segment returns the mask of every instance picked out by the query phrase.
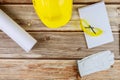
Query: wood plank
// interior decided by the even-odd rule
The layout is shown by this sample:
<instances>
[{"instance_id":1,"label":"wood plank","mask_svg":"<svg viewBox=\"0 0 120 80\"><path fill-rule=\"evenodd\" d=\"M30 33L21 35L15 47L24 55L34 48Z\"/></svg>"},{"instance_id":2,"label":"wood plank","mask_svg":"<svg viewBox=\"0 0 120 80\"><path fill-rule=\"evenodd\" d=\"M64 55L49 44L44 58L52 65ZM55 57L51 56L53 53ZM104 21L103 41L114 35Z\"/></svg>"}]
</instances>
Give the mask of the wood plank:
<instances>
[{"instance_id":1,"label":"wood plank","mask_svg":"<svg viewBox=\"0 0 120 80\"><path fill-rule=\"evenodd\" d=\"M0 7L11 17L19 24L25 29L29 31L36 31L34 30L39 31L69 31L67 30L72 31L81 31L79 23L79 17L77 9L81 7L85 6L87 5L74 5L73 9L73 13L72 18L69 22L68 24L61 28L55 29L49 29L42 24L42 23L37 16L34 10L32 5L1 5ZM107 5L107 9L110 20L110 21L112 28L113 31L119 31L120 29L120 5Z\"/></svg>"},{"instance_id":2,"label":"wood plank","mask_svg":"<svg viewBox=\"0 0 120 80\"><path fill-rule=\"evenodd\" d=\"M5 79L10 80L120 80L119 73L120 75L120 60L116 60L114 66L108 70L94 73L95 74L91 74L82 78L79 78L79 73L78 73L76 60L14 60L6 59L8 60L1 59L0 62L1 66L0 64L0 80L7 80Z\"/></svg>"},{"instance_id":3,"label":"wood plank","mask_svg":"<svg viewBox=\"0 0 120 80\"><path fill-rule=\"evenodd\" d=\"M0 3L3 3L1 4L6 3L20 3L18 4L23 3L32 3L32 0L0 0Z\"/></svg>"},{"instance_id":4,"label":"wood plank","mask_svg":"<svg viewBox=\"0 0 120 80\"><path fill-rule=\"evenodd\" d=\"M75 61L69 61L59 60L61 61L57 60L8 60L10 59L4 60L5 59L1 60L0 61L0 80L76 80L76 74L77 76L76 68L77 70L76 66Z\"/></svg>"},{"instance_id":5,"label":"wood plank","mask_svg":"<svg viewBox=\"0 0 120 80\"><path fill-rule=\"evenodd\" d=\"M26 4L24 3L29 4L27 3L32 3L32 0L0 0L0 3L20 3L18 4L22 3ZM76 3L92 3L97 2L102 0L73 0L75 4ZM120 3L120 0L105 0L106 3Z\"/></svg>"},{"instance_id":6,"label":"wood plank","mask_svg":"<svg viewBox=\"0 0 120 80\"><path fill-rule=\"evenodd\" d=\"M74 3L92 3L102 1L100 0L74 0ZM115 3L120 3L120 0L104 0L106 4L107 3L112 3L110 4Z\"/></svg>"},{"instance_id":7,"label":"wood plank","mask_svg":"<svg viewBox=\"0 0 120 80\"><path fill-rule=\"evenodd\" d=\"M31 32L30 34L38 40L38 42L34 48L33 49L33 50L28 53L28 54L24 51L14 42L7 36L3 33L0 33L0 58L25 58L46 59L47 58L52 59L75 59L82 58L91 54L93 54L100 51L106 50L110 50L115 53L115 57L116 59L120 59L119 42L120 39L119 38L120 34L116 33L114 33L115 42L114 42L100 46L95 48L89 49L87 48L84 36L82 32Z\"/></svg>"}]
</instances>

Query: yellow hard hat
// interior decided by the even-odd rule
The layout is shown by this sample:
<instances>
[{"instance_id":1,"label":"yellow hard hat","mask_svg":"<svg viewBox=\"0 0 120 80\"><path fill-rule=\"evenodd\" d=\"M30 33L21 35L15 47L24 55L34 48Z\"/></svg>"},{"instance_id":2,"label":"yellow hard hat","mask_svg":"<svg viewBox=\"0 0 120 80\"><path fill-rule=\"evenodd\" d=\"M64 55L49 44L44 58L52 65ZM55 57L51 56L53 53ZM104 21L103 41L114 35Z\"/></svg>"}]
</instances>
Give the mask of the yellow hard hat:
<instances>
[{"instance_id":1,"label":"yellow hard hat","mask_svg":"<svg viewBox=\"0 0 120 80\"><path fill-rule=\"evenodd\" d=\"M72 6L73 0L32 0L33 2L34 7L36 11L36 12L41 20L47 27L52 28L58 28L64 25L70 20L72 13Z\"/></svg>"}]
</instances>

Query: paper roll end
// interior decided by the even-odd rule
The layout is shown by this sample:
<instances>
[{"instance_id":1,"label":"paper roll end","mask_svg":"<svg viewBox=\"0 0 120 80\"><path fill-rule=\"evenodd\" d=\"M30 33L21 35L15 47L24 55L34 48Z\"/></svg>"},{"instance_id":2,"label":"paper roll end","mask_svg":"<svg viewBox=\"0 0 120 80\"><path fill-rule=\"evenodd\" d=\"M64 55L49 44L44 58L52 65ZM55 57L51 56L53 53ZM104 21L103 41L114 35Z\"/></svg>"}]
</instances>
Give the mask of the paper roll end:
<instances>
[{"instance_id":1,"label":"paper roll end","mask_svg":"<svg viewBox=\"0 0 120 80\"><path fill-rule=\"evenodd\" d=\"M23 49L27 52L27 53L32 50L32 49L35 45L37 42L38 41L34 39L34 42L30 45L29 46L29 47Z\"/></svg>"}]
</instances>

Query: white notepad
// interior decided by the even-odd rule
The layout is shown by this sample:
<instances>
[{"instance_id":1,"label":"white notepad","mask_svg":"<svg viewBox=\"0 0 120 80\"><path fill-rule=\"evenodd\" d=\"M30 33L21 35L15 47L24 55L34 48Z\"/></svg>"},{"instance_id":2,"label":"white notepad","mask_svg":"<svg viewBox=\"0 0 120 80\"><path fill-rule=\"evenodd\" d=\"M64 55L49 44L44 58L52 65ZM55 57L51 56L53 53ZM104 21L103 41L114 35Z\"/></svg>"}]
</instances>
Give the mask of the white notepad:
<instances>
[{"instance_id":1,"label":"white notepad","mask_svg":"<svg viewBox=\"0 0 120 80\"><path fill-rule=\"evenodd\" d=\"M86 7L80 8L78 9L80 17L81 18L87 20L90 24L102 29L103 30L103 34L97 37L92 37L88 35L85 33L85 36L87 43L88 48L91 48L99 46L107 43L112 42L114 41L113 37L112 32L109 21L106 9L104 2L104 1L97 3Z\"/></svg>"}]
</instances>

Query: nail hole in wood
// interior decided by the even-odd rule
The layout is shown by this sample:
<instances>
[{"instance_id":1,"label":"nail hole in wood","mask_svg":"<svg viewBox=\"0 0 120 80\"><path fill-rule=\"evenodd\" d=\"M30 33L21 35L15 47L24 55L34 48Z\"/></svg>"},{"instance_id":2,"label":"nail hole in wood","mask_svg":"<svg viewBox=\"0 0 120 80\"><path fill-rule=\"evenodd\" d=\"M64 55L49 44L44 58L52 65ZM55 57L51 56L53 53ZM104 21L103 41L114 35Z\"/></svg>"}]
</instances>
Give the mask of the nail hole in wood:
<instances>
[{"instance_id":1,"label":"nail hole in wood","mask_svg":"<svg viewBox=\"0 0 120 80\"><path fill-rule=\"evenodd\" d=\"M118 7L117 10L118 15L120 15L120 7Z\"/></svg>"},{"instance_id":2,"label":"nail hole in wood","mask_svg":"<svg viewBox=\"0 0 120 80\"><path fill-rule=\"evenodd\" d=\"M80 51L81 49L82 48L77 48L77 51Z\"/></svg>"}]
</instances>

